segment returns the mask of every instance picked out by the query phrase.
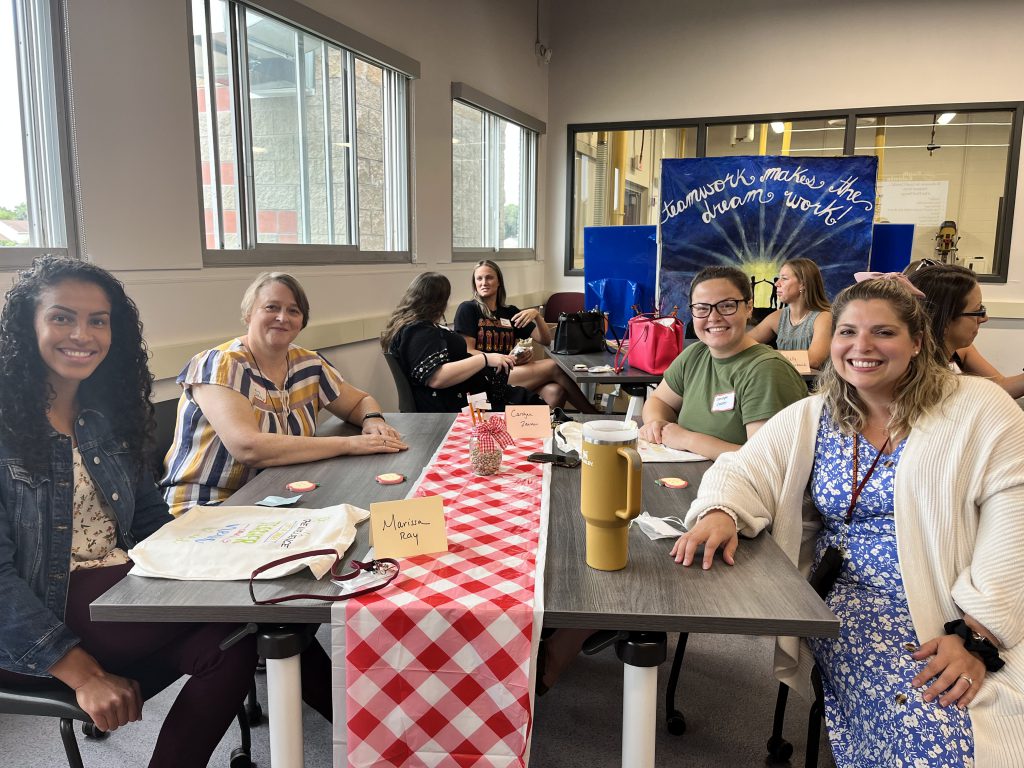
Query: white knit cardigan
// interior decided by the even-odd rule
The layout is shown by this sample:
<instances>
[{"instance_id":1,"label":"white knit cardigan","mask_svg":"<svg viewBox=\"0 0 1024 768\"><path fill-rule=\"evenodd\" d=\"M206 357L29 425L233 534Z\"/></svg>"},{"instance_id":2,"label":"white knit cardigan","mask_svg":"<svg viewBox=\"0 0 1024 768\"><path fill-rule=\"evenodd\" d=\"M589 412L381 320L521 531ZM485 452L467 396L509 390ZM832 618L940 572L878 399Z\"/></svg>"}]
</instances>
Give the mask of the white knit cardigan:
<instances>
[{"instance_id":1,"label":"white knit cardigan","mask_svg":"<svg viewBox=\"0 0 1024 768\"><path fill-rule=\"evenodd\" d=\"M999 638L1006 667L987 676L970 709L975 740L976 768L1019 768L1024 765L1024 469L1024 412L1005 392L987 380L962 375L951 397L912 427L894 479L894 510L898 555L911 617L920 643L943 634L943 623L970 614ZM823 398L815 396L791 405L772 418L737 452L724 454L705 475L685 521L692 526L702 512L721 505L736 512L741 535L751 537L770 527L774 539L806 576L813 561L814 542L822 521L807 498ZM781 637L776 645L775 670L777 678L806 694L812 660L808 646L795 638Z\"/></svg>"}]
</instances>

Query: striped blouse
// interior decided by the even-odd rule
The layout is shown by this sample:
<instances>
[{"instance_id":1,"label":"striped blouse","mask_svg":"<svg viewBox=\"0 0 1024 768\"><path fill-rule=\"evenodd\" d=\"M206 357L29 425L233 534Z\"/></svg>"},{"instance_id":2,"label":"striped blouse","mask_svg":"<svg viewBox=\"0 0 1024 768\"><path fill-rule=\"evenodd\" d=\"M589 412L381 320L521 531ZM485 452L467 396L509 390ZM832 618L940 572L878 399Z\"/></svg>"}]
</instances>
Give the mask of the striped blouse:
<instances>
[{"instance_id":1,"label":"striped blouse","mask_svg":"<svg viewBox=\"0 0 1024 768\"><path fill-rule=\"evenodd\" d=\"M315 352L293 345L288 350L288 370L284 390L278 390L273 382L262 376L241 339L236 339L196 355L177 378L183 390L178 406L174 439L165 460L165 474L160 483L172 514L177 515L196 505L222 501L256 475L258 470L240 463L233 458L192 396L192 385L213 384L227 387L242 394L250 401L261 431L311 437L315 433L319 411L339 397L343 378L334 367Z\"/></svg>"}]
</instances>

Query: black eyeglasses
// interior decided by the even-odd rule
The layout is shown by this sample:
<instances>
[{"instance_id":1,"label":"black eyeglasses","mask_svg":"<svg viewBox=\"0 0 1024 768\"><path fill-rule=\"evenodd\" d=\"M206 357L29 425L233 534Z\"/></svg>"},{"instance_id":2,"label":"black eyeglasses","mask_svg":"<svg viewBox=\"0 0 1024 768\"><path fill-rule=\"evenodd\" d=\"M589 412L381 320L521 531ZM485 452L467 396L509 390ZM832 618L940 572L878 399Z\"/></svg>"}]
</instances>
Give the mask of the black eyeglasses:
<instances>
[{"instance_id":1,"label":"black eyeglasses","mask_svg":"<svg viewBox=\"0 0 1024 768\"><path fill-rule=\"evenodd\" d=\"M959 314L959 317L975 317L980 318L987 317L987 308L982 304L979 309L980 310L969 312L963 312Z\"/></svg>"},{"instance_id":2,"label":"black eyeglasses","mask_svg":"<svg viewBox=\"0 0 1024 768\"><path fill-rule=\"evenodd\" d=\"M694 318L705 318L709 316L713 310L717 311L720 316L730 316L735 314L738 310L741 304L746 304L749 300L735 299L726 299L713 304L703 303L690 304L689 308Z\"/></svg>"}]
</instances>

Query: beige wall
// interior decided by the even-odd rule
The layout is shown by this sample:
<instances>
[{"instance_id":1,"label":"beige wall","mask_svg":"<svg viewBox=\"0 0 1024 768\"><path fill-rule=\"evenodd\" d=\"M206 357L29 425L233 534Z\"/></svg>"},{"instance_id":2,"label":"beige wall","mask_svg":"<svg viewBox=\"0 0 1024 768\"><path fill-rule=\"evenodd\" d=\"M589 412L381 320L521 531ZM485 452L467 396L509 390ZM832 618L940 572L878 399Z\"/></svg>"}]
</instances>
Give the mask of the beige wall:
<instances>
[{"instance_id":1,"label":"beige wall","mask_svg":"<svg viewBox=\"0 0 1024 768\"><path fill-rule=\"evenodd\" d=\"M626 5L608 0L560 0L552 5L550 44L553 50L549 87L546 243L547 247L547 287L551 290L582 290L582 279L563 277L565 210L565 130L569 123L768 113L915 104L1024 100L1024 12L1017 0L981 0L969 4L950 0L904 0L900 2L825 0L702 2L695 0L652 0ZM986 302L1019 319L995 322L979 336L979 347L1006 371L1018 370L1024 363L1020 342L1024 315L1024 174L1019 174L1009 283L984 287Z\"/></svg>"},{"instance_id":2,"label":"beige wall","mask_svg":"<svg viewBox=\"0 0 1024 768\"><path fill-rule=\"evenodd\" d=\"M199 194L189 59L192 51L186 0L159 2L70 0L69 29L82 209L84 253L98 264L116 271L141 309L149 345L157 350L198 340L229 338L241 330L238 305L244 288L258 270L251 268L206 269L202 267ZM310 294L314 322L355 320L388 314L415 273L436 268L450 275L457 297L468 297L469 265L451 265L451 81L463 82L544 121L547 115L547 67L534 56L535 4L530 0L501 2L466 0L426 3L415 0L378 0L372 3L311 0L305 4L421 62L421 78L412 84L412 192L414 265L299 267L293 269ZM362 342L328 352L352 383L375 391L387 408L398 408L387 367L372 345ZM518 262L505 270L512 296L541 290L543 264ZM164 383L157 387L161 397L174 395L174 387ZM546 167L544 137L539 146L541 167ZM11 279L9 274L0 277L2 287ZM543 202L539 225L545 227Z\"/></svg>"}]
</instances>

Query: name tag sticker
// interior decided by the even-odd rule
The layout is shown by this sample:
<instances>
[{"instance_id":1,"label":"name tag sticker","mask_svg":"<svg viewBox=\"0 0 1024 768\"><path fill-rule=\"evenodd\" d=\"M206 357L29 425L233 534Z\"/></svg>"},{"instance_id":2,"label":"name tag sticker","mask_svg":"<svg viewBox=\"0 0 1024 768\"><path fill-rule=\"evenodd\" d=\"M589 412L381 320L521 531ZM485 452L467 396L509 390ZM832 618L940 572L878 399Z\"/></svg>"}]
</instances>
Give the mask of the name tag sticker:
<instances>
[{"instance_id":1,"label":"name tag sticker","mask_svg":"<svg viewBox=\"0 0 1024 768\"><path fill-rule=\"evenodd\" d=\"M267 392L265 388L260 385L253 382L252 389L253 397L258 401L265 403L267 402Z\"/></svg>"},{"instance_id":2,"label":"name tag sticker","mask_svg":"<svg viewBox=\"0 0 1024 768\"><path fill-rule=\"evenodd\" d=\"M500 322L501 326L506 327L512 327L512 324L510 319L506 318L500 318Z\"/></svg>"},{"instance_id":3,"label":"name tag sticker","mask_svg":"<svg viewBox=\"0 0 1024 768\"><path fill-rule=\"evenodd\" d=\"M714 396L711 408L711 412L725 412L732 411L735 406L735 392L729 392L727 393L721 393Z\"/></svg>"},{"instance_id":4,"label":"name tag sticker","mask_svg":"<svg viewBox=\"0 0 1024 768\"><path fill-rule=\"evenodd\" d=\"M448 545L446 534L443 502L441 496L429 496L396 501L371 503L370 508L371 535L376 557L400 558L447 551Z\"/></svg>"},{"instance_id":5,"label":"name tag sticker","mask_svg":"<svg viewBox=\"0 0 1024 768\"><path fill-rule=\"evenodd\" d=\"M551 436L550 415L550 408L545 405L506 405L505 420L510 434L514 439L525 438L547 438Z\"/></svg>"},{"instance_id":6,"label":"name tag sticker","mask_svg":"<svg viewBox=\"0 0 1024 768\"><path fill-rule=\"evenodd\" d=\"M805 375L809 375L812 371L809 363L809 359L807 350L780 350L779 353L782 356L795 367L798 373Z\"/></svg>"}]
</instances>

